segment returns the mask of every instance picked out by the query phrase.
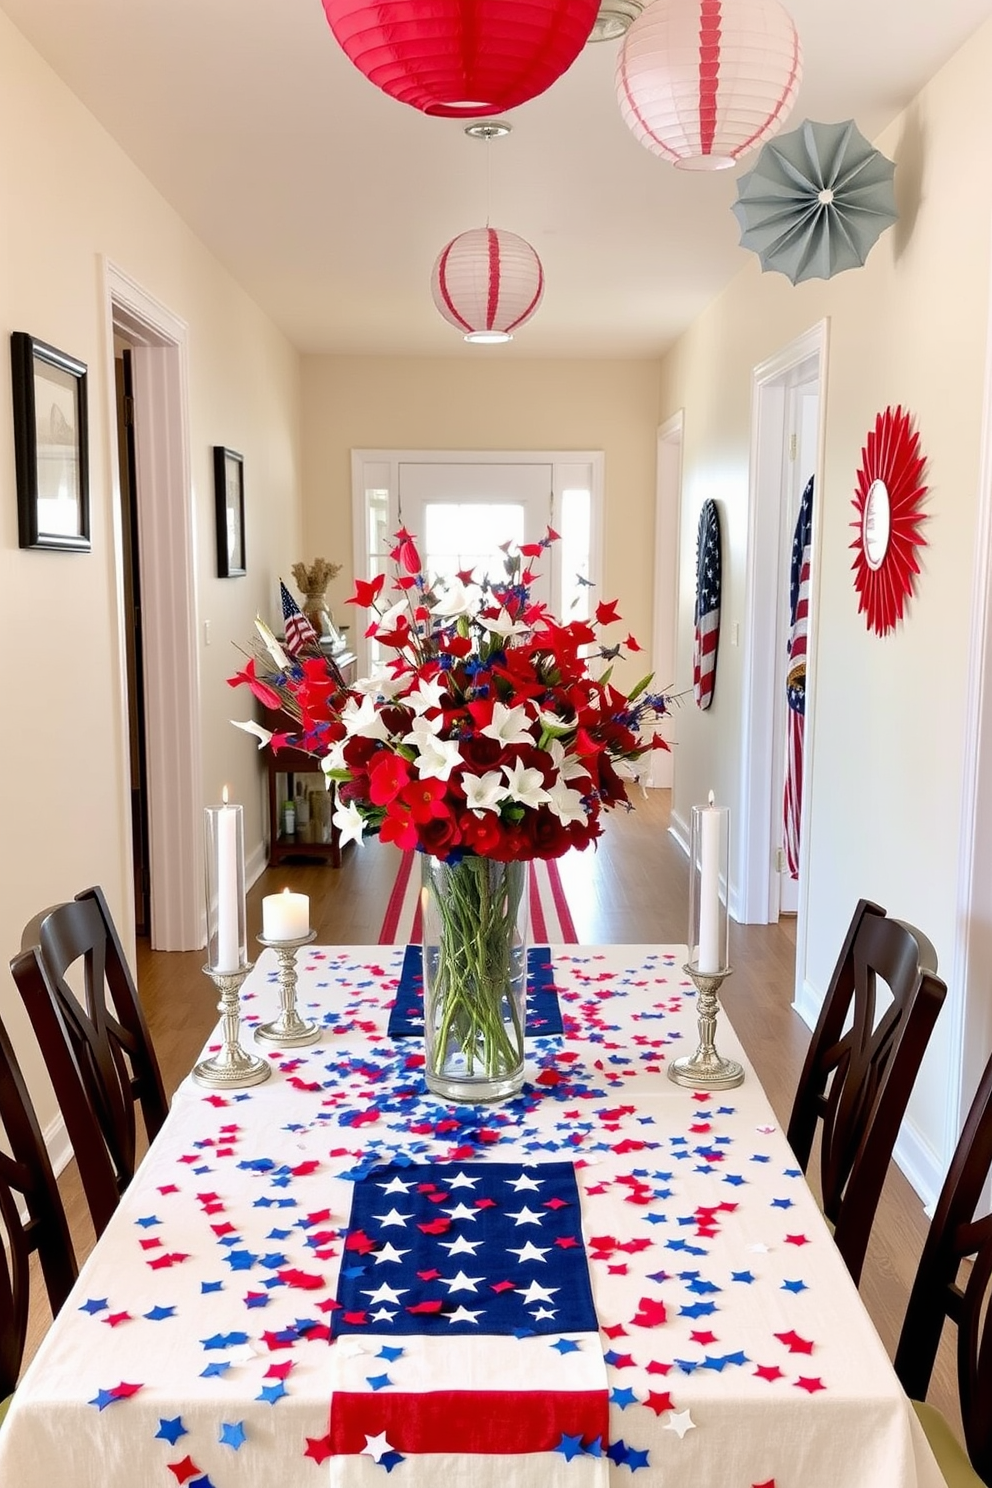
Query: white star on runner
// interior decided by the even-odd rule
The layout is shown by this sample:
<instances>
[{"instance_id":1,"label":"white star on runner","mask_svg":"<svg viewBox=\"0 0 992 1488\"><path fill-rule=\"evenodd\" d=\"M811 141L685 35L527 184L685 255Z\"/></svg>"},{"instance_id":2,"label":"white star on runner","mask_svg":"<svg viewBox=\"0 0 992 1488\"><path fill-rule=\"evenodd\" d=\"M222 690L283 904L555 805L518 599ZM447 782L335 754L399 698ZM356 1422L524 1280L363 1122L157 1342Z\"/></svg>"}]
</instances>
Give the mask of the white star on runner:
<instances>
[{"instance_id":1,"label":"white star on runner","mask_svg":"<svg viewBox=\"0 0 992 1488\"><path fill-rule=\"evenodd\" d=\"M393 1207L387 1214L372 1216L377 1220L385 1227L399 1225L404 1227L406 1223L413 1215L402 1215Z\"/></svg>"},{"instance_id":2,"label":"white star on runner","mask_svg":"<svg viewBox=\"0 0 992 1488\"><path fill-rule=\"evenodd\" d=\"M388 1442L385 1431L375 1436L366 1436L366 1446L361 1450L360 1455L369 1455L378 1463L385 1454L394 1451L393 1446Z\"/></svg>"},{"instance_id":3,"label":"white star on runner","mask_svg":"<svg viewBox=\"0 0 992 1488\"><path fill-rule=\"evenodd\" d=\"M546 1255L550 1252L550 1247L544 1248L538 1248L528 1241L523 1248L508 1248L508 1253L518 1255L518 1263L522 1264L528 1261L544 1262Z\"/></svg>"},{"instance_id":4,"label":"white star on runner","mask_svg":"<svg viewBox=\"0 0 992 1488\"><path fill-rule=\"evenodd\" d=\"M460 1305L454 1312L446 1315L449 1323L460 1322L468 1322L473 1324L477 1323L478 1318L483 1315L481 1311L471 1311Z\"/></svg>"},{"instance_id":5,"label":"white star on runner","mask_svg":"<svg viewBox=\"0 0 992 1488\"><path fill-rule=\"evenodd\" d=\"M483 1281L484 1277L474 1278L468 1277L461 1269L454 1278L440 1278L443 1284L449 1286L449 1292L462 1291L475 1292L478 1284Z\"/></svg>"},{"instance_id":6,"label":"white star on runner","mask_svg":"<svg viewBox=\"0 0 992 1488\"><path fill-rule=\"evenodd\" d=\"M532 1280L526 1291L520 1294L524 1303L529 1304L536 1302L550 1302L559 1288L546 1288L539 1285L536 1280Z\"/></svg>"},{"instance_id":7,"label":"white star on runner","mask_svg":"<svg viewBox=\"0 0 992 1488\"><path fill-rule=\"evenodd\" d=\"M470 1209L463 1204L459 1204L453 1209L447 1209L444 1211L452 1220L467 1219L474 1221L477 1219L477 1211Z\"/></svg>"},{"instance_id":8,"label":"white star on runner","mask_svg":"<svg viewBox=\"0 0 992 1488\"><path fill-rule=\"evenodd\" d=\"M543 1221L543 1216L532 1211L525 1206L522 1210L515 1213L507 1212L507 1217L514 1219L517 1226L524 1224L539 1224Z\"/></svg>"},{"instance_id":9,"label":"white star on runner","mask_svg":"<svg viewBox=\"0 0 992 1488\"><path fill-rule=\"evenodd\" d=\"M405 1182L398 1177L400 1176L395 1176L388 1184L380 1185L385 1193L407 1193L413 1186L412 1182Z\"/></svg>"},{"instance_id":10,"label":"white star on runner","mask_svg":"<svg viewBox=\"0 0 992 1488\"><path fill-rule=\"evenodd\" d=\"M526 1190L538 1190L544 1180L537 1180L526 1174L522 1174L517 1178L512 1180L508 1180L509 1186L516 1191Z\"/></svg>"},{"instance_id":11,"label":"white star on runner","mask_svg":"<svg viewBox=\"0 0 992 1488\"><path fill-rule=\"evenodd\" d=\"M676 1431L681 1441L688 1430L696 1428L691 1418L689 1409L679 1412L672 1412L663 1429Z\"/></svg>"},{"instance_id":12,"label":"white star on runner","mask_svg":"<svg viewBox=\"0 0 992 1488\"><path fill-rule=\"evenodd\" d=\"M395 1290L387 1284L383 1284L374 1290L362 1289L364 1295L368 1296L371 1304L386 1302L399 1305L401 1296L405 1294L408 1289Z\"/></svg>"},{"instance_id":13,"label":"white star on runner","mask_svg":"<svg viewBox=\"0 0 992 1488\"><path fill-rule=\"evenodd\" d=\"M448 1250L450 1256L464 1253L474 1256L477 1249L484 1243L480 1240L472 1241L463 1236L458 1236L454 1242L440 1242L441 1246Z\"/></svg>"},{"instance_id":14,"label":"white star on runner","mask_svg":"<svg viewBox=\"0 0 992 1488\"><path fill-rule=\"evenodd\" d=\"M480 1177L471 1177L461 1172L452 1179L446 1185L449 1189L466 1188L464 1187L472 1188L480 1182Z\"/></svg>"},{"instance_id":15,"label":"white star on runner","mask_svg":"<svg viewBox=\"0 0 992 1488\"><path fill-rule=\"evenodd\" d=\"M398 1263L402 1263L402 1257L410 1252L407 1250L397 1250L391 1243L387 1243L381 1250L375 1254L376 1265L386 1261Z\"/></svg>"},{"instance_id":16,"label":"white star on runner","mask_svg":"<svg viewBox=\"0 0 992 1488\"><path fill-rule=\"evenodd\" d=\"M373 1323L383 1322L390 1323L396 1318L396 1313L383 1306L369 1316Z\"/></svg>"},{"instance_id":17,"label":"white star on runner","mask_svg":"<svg viewBox=\"0 0 992 1488\"><path fill-rule=\"evenodd\" d=\"M541 1308L534 1311L531 1315L535 1321L545 1319L553 1319L556 1313L556 1309Z\"/></svg>"}]
</instances>

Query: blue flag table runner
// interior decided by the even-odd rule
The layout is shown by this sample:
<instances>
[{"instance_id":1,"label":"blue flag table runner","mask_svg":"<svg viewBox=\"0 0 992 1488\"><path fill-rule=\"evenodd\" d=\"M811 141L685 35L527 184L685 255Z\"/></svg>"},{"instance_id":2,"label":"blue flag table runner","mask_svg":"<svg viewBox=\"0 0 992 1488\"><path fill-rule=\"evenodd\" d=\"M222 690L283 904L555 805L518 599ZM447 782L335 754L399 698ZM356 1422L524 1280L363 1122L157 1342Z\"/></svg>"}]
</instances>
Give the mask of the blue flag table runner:
<instances>
[{"instance_id":1,"label":"blue flag table runner","mask_svg":"<svg viewBox=\"0 0 992 1488\"><path fill-rule=\"evenodd\" d=\"M526 1036L533 1037L562 1033L563 1028L549 947L530 947L527 953L528 974ZM390 1011L387 1031L392 1038L424 1035L422 945L410 944L406 946L395 1003Z\"/></svg>"}]
</instances>

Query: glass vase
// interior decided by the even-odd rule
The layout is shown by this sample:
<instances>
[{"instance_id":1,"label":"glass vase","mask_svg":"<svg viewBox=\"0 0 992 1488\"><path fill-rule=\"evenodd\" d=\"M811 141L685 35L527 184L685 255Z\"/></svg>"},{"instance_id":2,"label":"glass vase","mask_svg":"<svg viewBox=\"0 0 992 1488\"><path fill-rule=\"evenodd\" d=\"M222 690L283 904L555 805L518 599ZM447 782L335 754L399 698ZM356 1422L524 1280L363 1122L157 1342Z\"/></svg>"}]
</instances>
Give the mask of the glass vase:
<instances>
[{"instance_id":1,"label":"glass vase","mask_svg":"<svg viewBox=\"0 0 992 1488\"><path fill-rule=\"evenodd\" d=\"M426 1082L432 1092L456 1103L496 1101L516 1094L523 1085L527 938L526 863L503 863L469 855L452 864L424 855L422 861L423 950Z\"/></svg>"}]
</instances>

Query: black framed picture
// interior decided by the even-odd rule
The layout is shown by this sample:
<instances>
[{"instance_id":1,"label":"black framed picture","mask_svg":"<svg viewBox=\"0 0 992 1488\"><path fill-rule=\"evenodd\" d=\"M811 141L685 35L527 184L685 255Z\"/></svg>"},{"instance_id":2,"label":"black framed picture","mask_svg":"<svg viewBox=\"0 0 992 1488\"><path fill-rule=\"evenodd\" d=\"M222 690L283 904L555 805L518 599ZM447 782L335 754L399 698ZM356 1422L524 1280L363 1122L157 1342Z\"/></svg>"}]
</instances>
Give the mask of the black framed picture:
<instances>
[{"instance_id":1,"label":"black framed picture","mask_svg":"<svg viewBox=\"0 0 992 1488\"><path fill-rule=\"evenodd\" d=\"M246 575L243 456L223 446L214 446L214 463L218 565L218 577L242 576Z\"/></svg>"},{"instance_id":2,"label":"black framed picture","mask_svg":"<svg viewBox=\"0 0 992 1488\"><path fill-rule=\"evenodd\" d=\"M87 365L22 331L11 334L12 383L19 540L19 547L88 552L91 548L88 480Z\"/></svg>"}]
</instances>

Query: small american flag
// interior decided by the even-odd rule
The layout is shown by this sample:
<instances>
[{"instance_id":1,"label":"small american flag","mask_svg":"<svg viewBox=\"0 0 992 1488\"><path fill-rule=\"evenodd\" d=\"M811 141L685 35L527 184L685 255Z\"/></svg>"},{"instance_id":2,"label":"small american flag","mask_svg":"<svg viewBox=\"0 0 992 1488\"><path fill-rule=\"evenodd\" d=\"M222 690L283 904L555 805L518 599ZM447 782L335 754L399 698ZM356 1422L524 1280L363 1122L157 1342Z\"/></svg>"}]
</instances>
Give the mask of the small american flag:
<instances>
[{"instance_id":1,"label":"small american flag","mask_svg":"<svg viewBox=\"0 0 992 1488\"><path fill-rule=\"evenodd\" d=\"M798 878L803 768L805 696L813 492L814 479L811 475L802 494L792 547L790 582L790 628L787 650L788 661L786 682L788 706L786 752L786 774L784 790L784 841L787 865L792 878Z\"/></svg>"},{"instance_id":2,"label":"small american flag","mask_svg":"<svg viewBox=\"0 0 992 1488\"><path fill-rule=\"evenodd\" d=\"M292 655L296 655L308 644L317 639L316 632L305 615L301 611L284 584L280 579L280 586L286 648Z\"/></svg>"},{"instance_id":3,"label":"small american flag","mask_svg":"<svg viewBox=\"0 0 992 1488\"><path fill-rule=\"evenodd\" d=\"M720 620L721 546L718 511L714 500L705 501L700 515L697 533L697 561L693 677L695 701L700 709L708 709L713 698Z\"/></svg>"}]
</instances>

